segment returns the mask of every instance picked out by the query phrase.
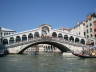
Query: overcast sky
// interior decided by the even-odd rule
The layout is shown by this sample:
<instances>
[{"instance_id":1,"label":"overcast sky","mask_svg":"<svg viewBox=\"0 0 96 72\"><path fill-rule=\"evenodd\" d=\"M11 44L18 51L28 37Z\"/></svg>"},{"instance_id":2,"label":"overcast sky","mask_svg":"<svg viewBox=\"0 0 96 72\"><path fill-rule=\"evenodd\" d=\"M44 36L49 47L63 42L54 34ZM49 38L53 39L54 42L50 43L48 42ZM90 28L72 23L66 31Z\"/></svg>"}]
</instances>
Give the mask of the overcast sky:
<instances>
[{"instance_id":1,"label":"overcast sky","mask_svg":"<svg viewBox=\"0 0 96 72\"><path fill-rule=\"evenodd\" d=\"M53 28L64 27L72 27L79 21L83 21L86 17L87 15L91 13L96 12L96 0L0 0L0 26L3 27L9 28L17 31L18 32L27 30L36 28L37 27L42 24L48 24L52 25Z\"/></svg>"}]
</instances>

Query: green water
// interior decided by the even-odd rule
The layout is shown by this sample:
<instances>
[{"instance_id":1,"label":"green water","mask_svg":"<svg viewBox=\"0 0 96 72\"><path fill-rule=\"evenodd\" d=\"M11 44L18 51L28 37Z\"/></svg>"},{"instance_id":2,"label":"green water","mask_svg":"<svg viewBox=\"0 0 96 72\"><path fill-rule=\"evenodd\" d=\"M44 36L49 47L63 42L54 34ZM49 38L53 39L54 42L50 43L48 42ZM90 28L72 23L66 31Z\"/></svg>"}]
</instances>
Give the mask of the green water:
<instances>
[{"instance_id":1,"label":"green water","mask_svg":"<svg viewBox=\"0 0 96 72\"><path fill-rule=\"evenodd\" d=\"M0 57L0 72L96 72L96 58L90 59L83 59L76 57L70 57L72 56L65 57L62 55L39 55L35 56L27 55L9 55L5 57Z\"/></svg>"}]
</instances>

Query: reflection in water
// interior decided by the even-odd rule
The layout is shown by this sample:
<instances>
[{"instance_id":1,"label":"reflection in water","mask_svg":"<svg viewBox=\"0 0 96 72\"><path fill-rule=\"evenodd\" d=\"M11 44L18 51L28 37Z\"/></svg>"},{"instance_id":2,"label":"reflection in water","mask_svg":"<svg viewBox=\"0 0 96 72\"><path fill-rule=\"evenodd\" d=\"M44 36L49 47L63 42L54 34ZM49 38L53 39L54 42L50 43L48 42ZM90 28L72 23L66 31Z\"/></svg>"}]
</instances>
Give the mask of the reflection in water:
<instances>
[{"instance_id":1,"label":"reflection in water","mask_svg":"<svg viewBox=\"0 0 96 72\"><path fill-rule=\"evenodd\" d=\"M48 54L50 55L38 55L34 56L28 55L9 55L5 57L1 57L0 60L0 72L95 72L96 70L96 60L95 58L91 59L83 59L76 57L65 57L61 55L52 55Z\"/></svg>"}]
</instances>

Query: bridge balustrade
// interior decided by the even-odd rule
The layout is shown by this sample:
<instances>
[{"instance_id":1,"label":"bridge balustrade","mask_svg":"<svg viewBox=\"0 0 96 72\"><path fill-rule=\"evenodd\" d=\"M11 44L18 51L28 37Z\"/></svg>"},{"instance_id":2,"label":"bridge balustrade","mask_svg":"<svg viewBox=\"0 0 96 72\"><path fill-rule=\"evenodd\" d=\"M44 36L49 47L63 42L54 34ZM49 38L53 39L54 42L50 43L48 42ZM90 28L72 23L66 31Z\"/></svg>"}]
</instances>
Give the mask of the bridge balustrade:
<instances>
[{"instance_id":1,"label":"bridge balustrade","mask_svg":"<svg viewBox=\"0 0 96 72\"><path fill-rule=\"evenodd\" d=\"M9 46L13 47L22 45L30 43L42 42L46 41L51 42L56 42L65 43L70 45L79 46L84 46L84 45L80 43L76 43L68 40L63 39L65 38L61 38L49 37L41 37L43 38L39 37L37 38L33 38L29 40L24 41L16 42L15 43L6 45L7 47L11 47Z\"/></svg>"}]
</instances>

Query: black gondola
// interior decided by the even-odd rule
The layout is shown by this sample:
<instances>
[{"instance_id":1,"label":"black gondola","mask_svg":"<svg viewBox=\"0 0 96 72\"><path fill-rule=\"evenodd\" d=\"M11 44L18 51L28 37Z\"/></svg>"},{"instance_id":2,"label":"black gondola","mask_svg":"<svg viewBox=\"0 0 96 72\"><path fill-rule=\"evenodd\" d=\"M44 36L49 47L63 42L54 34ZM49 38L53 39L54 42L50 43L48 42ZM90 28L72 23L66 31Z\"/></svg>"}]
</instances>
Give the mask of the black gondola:
<instances>
[{"instance_id":1,"label":"black gondola","mask_svg":"<svg viewBox=\"0 0 96 72\"><path fill-rule=\"evenodd\" d=\"M81 52L80 53L76 53L76 51L72 51L72 54L79 57L86 58L96 58L96 44L95 46L91 46L87 48L85 48L83 47Z\"/></svg>"},{"instance_id":2,"label":"black gondola","mask_svg":"<svg viewBox=\"0 0 96 72\"><path fill-rule=\"evenodd\" d=\"M84 55L72 53L73 55L83 58L96 58L96 56Z\"/></svg>"}]
</instances>

